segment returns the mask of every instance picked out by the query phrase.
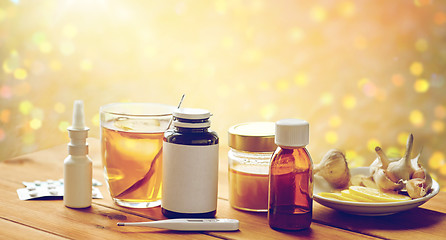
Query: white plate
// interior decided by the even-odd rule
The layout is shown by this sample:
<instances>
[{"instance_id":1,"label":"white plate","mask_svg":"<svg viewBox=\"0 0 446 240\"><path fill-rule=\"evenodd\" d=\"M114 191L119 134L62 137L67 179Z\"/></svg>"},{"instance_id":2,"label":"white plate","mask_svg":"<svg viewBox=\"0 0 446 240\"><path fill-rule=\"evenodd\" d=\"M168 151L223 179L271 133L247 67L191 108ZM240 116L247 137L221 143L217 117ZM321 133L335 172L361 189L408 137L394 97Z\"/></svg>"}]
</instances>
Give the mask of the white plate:
<instances>
[{"instance_id":1,"label":"white plate","mask_svg":"<svg viewBox=\"0 0 446 240\"><path fill-rule=\"evenodd\" d=\"M438 194L440 188L438 183L433 179L432 191L424 197L407 201L397 202L374 203L364 202L352 202L332 199L319 196L317 193L331 191L332 189L322 177L315 176L314 181L314 200L319 203L327 207L354 215L375 216L381 216L388 215L407 210L417 207L423 204L431 198ZM360 174L369 175L369 167L360 167L349 170L352 176Z\"/></svg>"}]
</instances>

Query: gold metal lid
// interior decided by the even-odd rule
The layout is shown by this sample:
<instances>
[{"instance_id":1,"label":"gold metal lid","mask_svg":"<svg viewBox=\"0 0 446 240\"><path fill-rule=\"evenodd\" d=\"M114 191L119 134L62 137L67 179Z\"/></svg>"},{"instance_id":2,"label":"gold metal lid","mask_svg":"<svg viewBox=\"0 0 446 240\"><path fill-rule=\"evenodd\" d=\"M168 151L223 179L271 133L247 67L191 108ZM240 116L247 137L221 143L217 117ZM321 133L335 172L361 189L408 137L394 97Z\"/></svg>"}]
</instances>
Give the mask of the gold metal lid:
<instances>
[{"instance_id":1,"label":"gold metal lid","mask_svg":"<svg viewBox=\"0 0 446 240\"><path fill-rule=\"evenodd\" d=\"M248 123L243 123L232 126L228 131L229 135L228 139L229 143L229 147L238 150L242 151L257 152L271 152L275 150L278 146L274 143L275 133L275 122L246 122Z\"/></svg>"}]
</instances>

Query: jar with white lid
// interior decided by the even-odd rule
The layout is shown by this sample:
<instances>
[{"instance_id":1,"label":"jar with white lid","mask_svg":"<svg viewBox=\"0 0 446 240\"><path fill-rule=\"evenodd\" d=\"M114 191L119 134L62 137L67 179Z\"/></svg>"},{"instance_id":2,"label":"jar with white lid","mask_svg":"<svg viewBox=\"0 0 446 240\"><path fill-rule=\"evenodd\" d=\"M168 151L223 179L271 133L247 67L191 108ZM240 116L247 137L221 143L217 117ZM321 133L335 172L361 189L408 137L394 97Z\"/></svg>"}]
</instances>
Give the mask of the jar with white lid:
<instances>
[{"instance_id":1,"label":"jar with white lid","mask_svg":"<svg viewBox=\"0 0 446 240\"><path fill-rule=\"evenodd\" d=\"M230 149L228 153L229 196L230 205L234 208L247 211L263 212L267 212L268 208L268 176L271 157L277 147L274 142L275 132L275 127L274 122L248 122L232 126L229 130L229 145Z\"/></svg>"}]
</instances>

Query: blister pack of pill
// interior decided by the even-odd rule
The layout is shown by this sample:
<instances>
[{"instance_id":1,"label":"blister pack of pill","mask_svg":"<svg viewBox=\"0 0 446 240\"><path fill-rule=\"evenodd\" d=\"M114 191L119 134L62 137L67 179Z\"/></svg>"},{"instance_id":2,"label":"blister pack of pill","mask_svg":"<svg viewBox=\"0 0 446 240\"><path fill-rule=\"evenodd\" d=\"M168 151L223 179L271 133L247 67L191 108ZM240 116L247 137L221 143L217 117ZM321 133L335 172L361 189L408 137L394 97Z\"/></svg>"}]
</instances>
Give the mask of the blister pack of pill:
<instances>
[{"instance_id":1,"label":"blister pack of pill","mask_svg":"<svg viewBox=\"0 0 446 240\"><path fill-rule=\"evenodd\" d=\"M21 182L26 186L23 188L17 189L17 193L20 200L45 199L63 199L64 191L63 178L58 180L35 181L33 182ZM93 185L92 190L92 199L99 199L103 198L103 197L100 191L97 187L102 185L102 183L94 179L93 178L92 185Z\"/></svg>"}]
</instances>

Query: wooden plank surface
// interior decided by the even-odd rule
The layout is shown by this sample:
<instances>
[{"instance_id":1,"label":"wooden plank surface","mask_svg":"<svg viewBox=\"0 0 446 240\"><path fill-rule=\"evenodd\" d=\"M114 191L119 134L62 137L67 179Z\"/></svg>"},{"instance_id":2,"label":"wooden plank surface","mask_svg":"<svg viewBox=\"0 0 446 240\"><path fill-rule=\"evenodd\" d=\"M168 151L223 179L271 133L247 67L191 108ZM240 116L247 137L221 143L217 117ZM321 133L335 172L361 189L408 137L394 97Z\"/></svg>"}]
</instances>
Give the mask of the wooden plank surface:
<instances>
[{"instance_id":1,"label":"wooden plank surface","mask_svg":"<svg viewBox=\"0 0 446 240\"><path fill-rule=\"evenodd\" d=\"M99 188L105 199L95 199L91 208L80 210L65 208L61 200L19 201L15 190L24 186L20 182L37 180L58 179L63 177L63 161L66 156L66 145L60 145L52 148L25 155L0 163L0 220L6 224L0 225L0 237L9 239L17 234L18 238L26 236L35 236L40 238L111 239L126 237L137 239L149 237L155 239L214 239L218 238L229 239L294 239L298 237L308 239L331 239L335 238L350 239L364 238L373 239L379 238L401 239L414 238L445 239L446 235L446 193L442 192L420 208L389 216L381 217L364 217L344 214L315 203L314 208L313 222L309 230L294 232L281 232L273 230L268 226L266 213L252 213L235 210L229 206L228 197L227 168L227 148L221 146L220 153L219 196L217 218L234 218L240 220L240 231L234 232L225 232L187 233L136 227L117 227L116 222L121 221L144 221L164 219L159 207L147 209L135 209L125 208L115 205L109 195L105 185ZM98 139L89 139L90 147L90 155L93 160L94 172L94 178L104 183L99 143Z\"/></svg>"}]
</instances>

